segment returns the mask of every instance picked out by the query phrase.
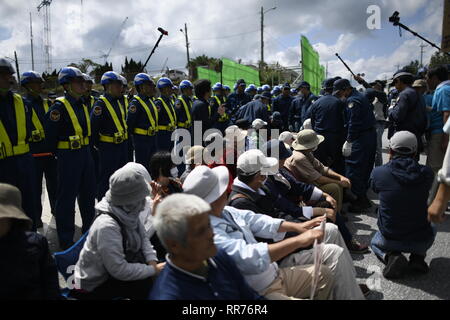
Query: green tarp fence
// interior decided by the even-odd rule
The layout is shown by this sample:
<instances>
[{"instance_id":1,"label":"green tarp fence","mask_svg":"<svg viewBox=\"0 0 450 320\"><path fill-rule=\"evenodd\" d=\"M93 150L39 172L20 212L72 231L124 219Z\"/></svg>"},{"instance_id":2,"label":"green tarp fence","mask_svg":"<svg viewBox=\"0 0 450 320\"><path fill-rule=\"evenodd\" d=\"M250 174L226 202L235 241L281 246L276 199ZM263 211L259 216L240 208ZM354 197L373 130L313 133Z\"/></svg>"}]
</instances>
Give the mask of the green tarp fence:
<instances>
[{"instance_id":1,"label":"green tarp fence","mask_svg":"<svg viewBox=\"0 0 450 320\"><path fill-rule=\"evenodd\" d=\"M302 60L303 76L304 80L308 82L311 86L311 90L314 94L318 95L320 91L322 82L325 78L325 68L319 64L319 54L314 50L309 41L306 37L302 36L301 39L301 54Z\"/></svg>"},{"instance_id":2,"label":"green tarp fence","mask_svg":"<svg viewBox=\"0 0 450 320\"><path fill-rule=\"evenodd\" d=\"M251 84L255 84L256 86L260 86L259 71L247 66L242 65L228 59L224 58L222 59L223 65L222 73L223 79L223 84L231 87L232 89L237 79L243 79L246 81L247 85ZM213 85L217 82L220 82L220 73L201 67L197 67L198 79L206 79L210 80Z\"/></svg>"}]
</instances>

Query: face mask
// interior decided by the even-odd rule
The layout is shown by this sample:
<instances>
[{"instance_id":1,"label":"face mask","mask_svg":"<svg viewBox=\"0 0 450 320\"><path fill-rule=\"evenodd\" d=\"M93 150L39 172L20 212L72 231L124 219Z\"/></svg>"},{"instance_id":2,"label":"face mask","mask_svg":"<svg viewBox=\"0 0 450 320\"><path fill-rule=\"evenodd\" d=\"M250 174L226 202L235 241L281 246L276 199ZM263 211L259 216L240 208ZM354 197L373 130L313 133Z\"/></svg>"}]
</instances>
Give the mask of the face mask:
<instances>
[{"instance_id":1,"label":"face mask","mask_svg":"<svg viewBox=\"0 0 450 320\"><path fill-rule=\"evenodd\" d=\"M179 168L175 167L171 169L170 173L173 178L178 178L178 169Z\"/></svg>"}]
</instances>

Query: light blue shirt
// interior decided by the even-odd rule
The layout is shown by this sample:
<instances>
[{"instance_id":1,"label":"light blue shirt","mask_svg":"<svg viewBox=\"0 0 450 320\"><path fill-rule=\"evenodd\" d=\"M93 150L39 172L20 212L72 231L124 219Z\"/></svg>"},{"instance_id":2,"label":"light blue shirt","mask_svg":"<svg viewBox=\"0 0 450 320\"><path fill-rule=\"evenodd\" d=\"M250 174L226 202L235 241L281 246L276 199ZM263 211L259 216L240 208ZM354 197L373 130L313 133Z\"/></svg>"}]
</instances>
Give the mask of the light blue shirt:
<instances>
[{"instance_id":1,"label":"light blue shirt","mask_svg":"<svg viewBox=\"0 0 450 320\"><path fill-rule=\"evenodd\" d=\"M271 262L268 245L267 243L259 242L254 238L256 237L278 241L284 240L285 232L278 232L283 219L276 219L267 215L257 214L248 210L241 210L227 206L223 210L221 218L210 215L210 219L214 232L214 241L217 247L226 251L228 255L232 258L252 288L261 294L274 281L278 274L278 266L275 262Z\"/></svg>"}]
</instances>

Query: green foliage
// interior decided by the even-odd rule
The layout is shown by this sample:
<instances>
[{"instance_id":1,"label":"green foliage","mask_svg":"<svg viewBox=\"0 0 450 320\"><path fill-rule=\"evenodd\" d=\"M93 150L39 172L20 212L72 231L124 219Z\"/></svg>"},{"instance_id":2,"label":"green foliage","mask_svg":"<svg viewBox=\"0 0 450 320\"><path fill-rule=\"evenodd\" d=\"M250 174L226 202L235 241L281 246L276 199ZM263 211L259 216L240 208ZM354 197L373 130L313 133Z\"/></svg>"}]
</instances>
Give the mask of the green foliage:
<instances>
[{"instance_id":1,"label":"green foliage","mask_svg":"<svg viewBox=\"0 0 450 320\"><path fill-rule=\"evenodd\" d=\"M430 58L429 68L433 68L444 64L450 64L450 56L447 55L441 52L437 52Z\"/></svg>"}]
</instances>

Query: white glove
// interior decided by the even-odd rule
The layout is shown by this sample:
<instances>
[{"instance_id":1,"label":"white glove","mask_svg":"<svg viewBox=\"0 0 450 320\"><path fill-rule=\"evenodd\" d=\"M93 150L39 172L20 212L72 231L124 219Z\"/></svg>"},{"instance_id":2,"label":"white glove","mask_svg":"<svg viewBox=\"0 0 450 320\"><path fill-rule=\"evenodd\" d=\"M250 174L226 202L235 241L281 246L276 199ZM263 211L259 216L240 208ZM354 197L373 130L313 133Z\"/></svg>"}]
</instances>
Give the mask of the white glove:
<instances>
[{"instance_id":1,"label":"white glove","mask_svg":"<svg viewBox=\"0 0 450 320\"><path fill-rule=\"evenodd\" d=\"M344 157L349 157L351 155L352 151L352 143L346 141L343 146L342 149L342 153Z\"/></svg>"}]
</instances>

